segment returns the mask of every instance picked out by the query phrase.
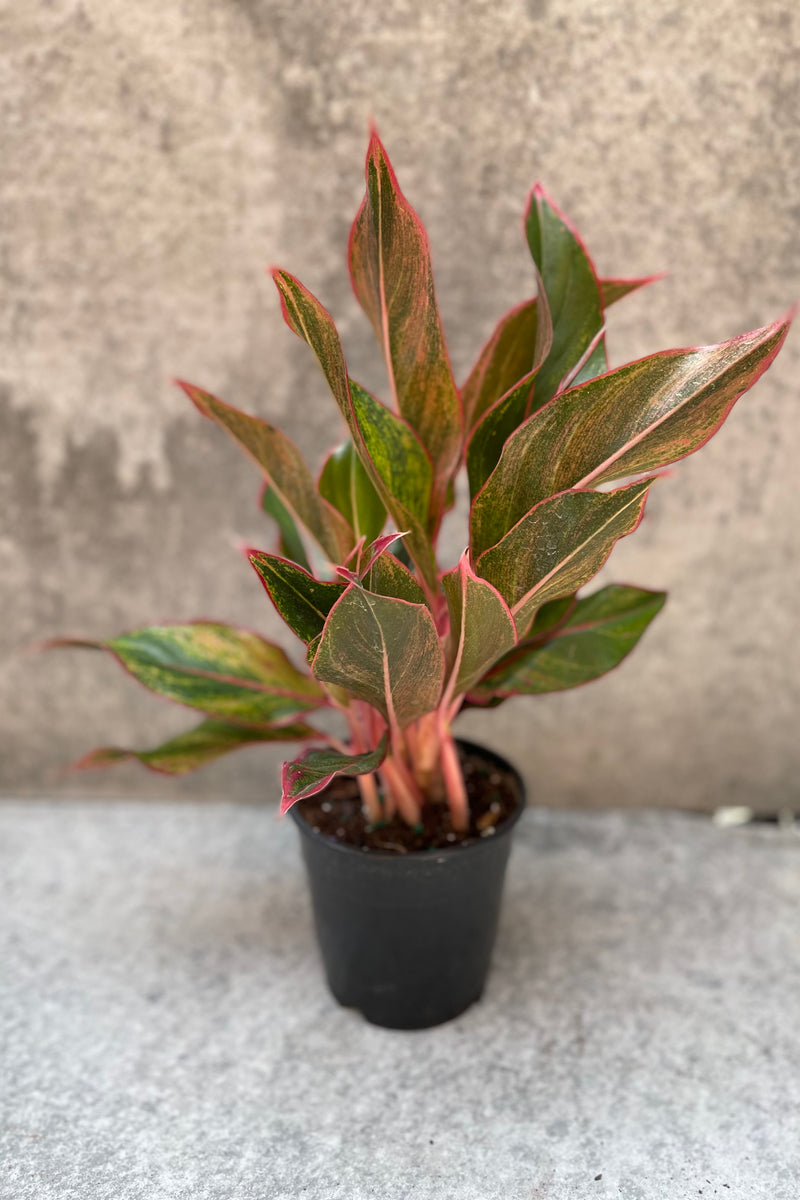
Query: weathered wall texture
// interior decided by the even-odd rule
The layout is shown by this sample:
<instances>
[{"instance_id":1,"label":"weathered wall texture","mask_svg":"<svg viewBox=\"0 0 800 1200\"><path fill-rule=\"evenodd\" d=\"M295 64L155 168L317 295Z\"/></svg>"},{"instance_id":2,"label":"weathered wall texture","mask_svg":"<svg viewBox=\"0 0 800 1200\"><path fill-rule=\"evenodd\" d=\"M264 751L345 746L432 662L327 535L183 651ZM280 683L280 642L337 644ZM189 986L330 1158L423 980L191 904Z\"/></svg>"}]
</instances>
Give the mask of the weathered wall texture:
<instances>
[{"instance_id":1,"label":"weathered wall texture","mask_svg":"<svg viewBox=\"0 0 800 1200\"><path fill-rule=\"evenodd\" d=\"M441 305L457 371L462 376L498 314L532 290L519 217L529 185L538 176L581 227L603 273L668 271L671 277L611 312L609 342L614 363L665 347L718 340L777 317L800 293L800 92L797 72L800 8L789 0L713 0L697 5L611 0L405 0L384 5L266 0L30 0L4 8L2 28L2 354L0 358L2 493L0 544L3 651L0 785L8 792L265 796L273 790L278 754L249 751L175 784L133 768L76 779L58 774L58 765L103 742L144 744L193 718L143 693L102 656L76 652L20 657L19 647L61 631L98 636L160 619L212 615L278 633L276 621L236 542L269 543L255 504L257 475L225 437L191 411L169 378L186 375L232 402L278 420L312 459L338 438L337 419L310 357L283 325L263 265L276 260L298 274L334 310L357 378L380 388L377 354L348 285L343 250L360 194L367 117L375 114L405 190L430 228ZM799 480L800 338L795 332L777 363L713 443L655 488L644 527L617 550L607 576L671 590L671 602L634 657L607 681L549 700L517 700L493 716L469 714L462 726L518 759L542 804L797 804L800 771Z\"/></svg>"}]
</instances>

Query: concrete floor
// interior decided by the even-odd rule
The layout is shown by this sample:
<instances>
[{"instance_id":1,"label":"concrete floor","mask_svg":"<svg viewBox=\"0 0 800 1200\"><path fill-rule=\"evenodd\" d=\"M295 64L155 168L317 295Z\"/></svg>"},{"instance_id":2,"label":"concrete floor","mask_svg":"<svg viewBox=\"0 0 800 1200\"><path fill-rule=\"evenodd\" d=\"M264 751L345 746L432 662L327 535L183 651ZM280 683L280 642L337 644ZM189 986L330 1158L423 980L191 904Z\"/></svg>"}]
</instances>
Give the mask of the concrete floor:
<instances>
[{"instance_id":1,"label":"concrete floor","mask_svg":"<svg viewBox=\"0 0 800 1200\"><path fill-rule=\"evenodd\" d=\"M800 1186L800 838L773 828L717 829L706 819L676 814L529 812L517 834L492 980L484 1002L451 1025L416 1034L381 1031L330 1002L317 960L293 827L261 808L30 800L0 806L0 1196L5 1200L521 1200L679 1200L700 1195L735 1200L797 1200Z\"/></svg>"}]
</instances>

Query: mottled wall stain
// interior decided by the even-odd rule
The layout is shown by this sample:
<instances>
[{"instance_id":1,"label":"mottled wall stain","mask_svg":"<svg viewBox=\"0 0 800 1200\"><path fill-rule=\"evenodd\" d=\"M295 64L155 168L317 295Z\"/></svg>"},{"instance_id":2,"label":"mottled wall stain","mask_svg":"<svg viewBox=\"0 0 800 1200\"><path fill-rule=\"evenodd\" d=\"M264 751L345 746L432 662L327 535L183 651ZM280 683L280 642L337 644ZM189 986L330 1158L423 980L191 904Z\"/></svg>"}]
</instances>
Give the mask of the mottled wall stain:
<instances>
[{"instance_id":1,"label":"mottled wall stain","mask_svg":"<svg viewBox=\"0 0 800 1200\"><path fill-rule=\"evenodd\" d=\"M605 0L400 2L370 11L354 3L287 5L274 0L54 1L15 6L0 18L4 51L0 330L0 585L3 589L0 788L28 793L86 790L101 794L265 796L272 791L279 752L249 751L187 780L172 783L130 768L78 779L57 775L57 766L101 741L146 742L192 721L141 691L99 654L19 655L28 642L62 632L100 636L150 621L204 614L280 632L237 543L268 544L267 526L255 509L257 474L218 431L197 417L169 380L184 375L242 406L277 419L313 462L340 436L333 406L305 349L283 328L263 266L276 260L298 274L330 306L341 328L354 375L382 390L380 361L344 270L346 236L361 193L366 117L377 117L405 188L430 228L441 305L457 371L462 377L497 315L532 289L519 221L527 189L539 177L579 224L605 273L669 270L671 278L612 312L608 338L615 363L670 345L716 340L772 319L798 297L799 150L797 57L800 11L782 0L753 5L737 0L667 8ZM642 530L618 548L606 576L671 590L670 604L633 659L609 680L571 694L508 705L489 733L483 716L467 715L463 732L488 738L521 763L538 803L625 804L796 803L800 750L796 736L800 671L795 593L798 585L798 337L793 334L780 360L709 447L656 487Z\"/></svg>"}]
</instances>

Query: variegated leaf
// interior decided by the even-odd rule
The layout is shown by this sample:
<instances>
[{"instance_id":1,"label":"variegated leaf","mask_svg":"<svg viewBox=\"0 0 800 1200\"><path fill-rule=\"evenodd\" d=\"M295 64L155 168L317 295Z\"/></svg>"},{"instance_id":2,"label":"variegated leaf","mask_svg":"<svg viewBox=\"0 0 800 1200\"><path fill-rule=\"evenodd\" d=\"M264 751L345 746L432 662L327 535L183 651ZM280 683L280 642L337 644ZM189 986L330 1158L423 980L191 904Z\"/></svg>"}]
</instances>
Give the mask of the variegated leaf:
<instances>
[{"instance_id":1,"label":"variegated leaf","mask_svg":"<svg viewBox=\"0 0 800 1200\"><path fill-rule=\"evenodd\" d=\"M367 543L372 542L382 530L386 520L386 510L373 485L369 475L353 445L352 440L348 440L329 455L323 467L318 486L320 494L340 512L354 530L356 540L363 537Z\"/></svg>"},{"instance_id":2,"label":"variegated leaf","mask_svg":"<svg viewBox=\"0 0 800 1200\"><path fill-rule=\"evenodd\" d=\"M277 493L266 483L261 492L261 505L265 513L272 517L278 526L280 536L279 545L282 556L291 560L310 572L310 565L302 537L292 515L282 503Z\"/></svg>"},{"instance_id":3,"label":"variegated leaf","mask_svg":"<svg viewBox=\"0 0 800 1200\"><path fill-rule=\"evenodd\" d=\"M366 195L354 223L350 240L350 267L355 293L369 318L384 352L399 412L418 433L435 466L433 503L434 519L442 511L448 481L458 465L462 443L462 417L460 400L453 378L435 298L428 240L421 222L401 192L390 162L376 134L372 134L366 159Z\"/></svg>"},{"instance_id":4,"label":"variegated leaf","mask_svg":"<svg viewBox=\"0 0 800 1200\"><path fill-rule=\"evenodd\" d=\"M298 800L314 795L326 787L336 775L342 774L350 776L369 774L377 770L385 757L388 744L388 736L384 735L377 747L373 750L353 755L345 755L331 748L310 749L303 752L297 759L283 764L281 812L285 814Z\"/></svg>"},{"instance_id":5,"label":"variegated leaf","mask_svg":"<svg viewBox=\"0 0 800 1200\"><path fill-rule=\"evenodd\" d=\"M363 577L363 585L368 591L381 595L400 599L419 604L426 603L425 594L410 570L392 553L384 551L372 564Z\"/></svg>"},{"instance_id":6,"label":"variegated leaf","mask_svg":"<svg viewBox=\"0 0 800 1200\"><path fill-rule=\"evenodd\" d=\"M130 674L151 691L176 702L238 724L255 726L287 724L301 713L316 709L327 702L325 695L313 679L297 670L279 647L248 631L217 623L198 622L190 624L147 627L103 642L61 638L50 646L83 646L110 651Z\"/></svg>"},{"instance_id":7,"label":"variegated leaf","mask_svg":"<svg viewBox=\"0 0 800 1200\"><path fill-rule=\"evenodd\" d=\"M616 667L632 650L647 627L665 604L666 594L623 585L610 585L572 604L568 616L557 624L549 636L533 638L530 643L522 643L498 663L470 693L470 700L475 703L485 703L514 694L539 694L569 689L600 677Z\"/></svg>"},{"instance_id":8,"label":"variegated leaf","mask_svg":"<svg viewBox=\"0 0 800 1200\"><path fill-rule=\"evenodd\" d=\"M478 557L476 567L479 574L494 585L509 605L520 637L526 632L538 608L546 602L569 596L587 583L603 566L617 540L633 531L641 519L651 480L645 480L611 492L567 491L541 502L520 520L501 541Z\"/></svg>"},{"instance_id":9,"label":"variegated leaf","mask_svg":"<svg viewBox=\"0 0 800 1200\"><path fill-rule=\"evenodd\" d=\"M551 313L553 327L552 348L537 377L535 388L534 409L538 409L552 397L592 345L603 326L603 310L599 283L591 260L578 234L538 184L531 193L526 218L526 233L530 251L541 276ZM605 346L601 338L585 368L595 373L606 369Z\"/></svg>"},{"instance_id":10,"label":"variegated leaf","mask_svg":"<svg viewBox=\"0 0 800 1200\"><path fill-rule=\"evenodd\" d=\"M318 492L313 479L300 453L291 441L274 426L224 403L205 391L186 382L179 383L200 412L227 430L263 470L272 489L294 520L304 525L332 562L343 561L353 544L353 533L347 522Z\"/></svg>"},{"instance_id":11,"label":"variegated leaf","mask_svg":"<svg viewBox=\"0 0 800 1200\"><path fill-rule=\"evenodd\" d=\"M540 298L536 306L537 314L535 341L529 371L504 394L492 404L479 421L471 436L467 451L467 469L471 498L477 494L496 465L506 439L530 414L535 401L536 379L551 350L553 331L549 308L542 284L539 279Z\"/></svg>"},{"instance_id":12,"label":"variegated leaf","mask_svg":"<svg viewBox=\"0 0 800 1200\"><path fill-rule=\"evenodd\" d=\"M537 299L534 297L514 307L500 319L462 388L462 399L466 431L471 431L491 405L512 388L532 369L537 330ZM602 305L605 309L631 293L662 278L659 273L648 277L629 279L617 278L600 280Z\"/></svg>"},{"instance_id":13,"label":"variegated leaf","mask_svg":"<svg viewBox=\"0 0 800 1200\"><path fill-rule=\"evenodd\" d=\"M507 605L498 591L485 580L476 576L465 553L455 568L442 576L442 585L448 605L450 620L452 662L446 692L448 702L471 688L491 666L516 644L516 633L514 621Z\"/></svg>"},{"instance_id":14,"label":"variegated leaf","mask_svg":"<svg viewBox=\"0 0 800 1200\"><path fill-rule=\"evenodd\" d=\"M488 409L532 370L537 336L537 299L533 298L517 306L501 318L462 388L465 429L470 432Z\"/></svg>"},{"instance_id":15,"label":"variegated leaf","mask_svg":"<svg viewBox=\"0 0 800 1200\"><path fill-rule=\"evenodd\" d=\"M203 766L230 752L248 745L281 741L304 741L319 735L311 726L300 724L287 725L276 728L250 728L209 718L193 729L177 735L152 750L144 751L107 747L90 752L74 765L78 769L102 767L133 759L155 772L170 775L183 774Z\"/></svg>"},{"instance_id":16,"label":"variegated leaf","mask_svg":"<svg viewBox=\"0 0 800 1200\"><path fill-rule=\"evenodd\" d=\"M343 352L331 315L301 283L287 272L275 270L273 276L280 294L284 318L291 329L306 342L315 353L332 392L349 427L355 448L379 496L399 529L408 530L408 550L430 587L435 587L436 568L428 532L428 523L433 475L430 459L410 425L383 405L364 389L348 378Z\"/></svg>"},{"instance_id":17,"label":"variegated leaf","mask_svg":"<svg viewBox=\"0 0 800 1200\"><path fill-rule=\"evenodd\" d=\"M661 272L647 277L631 278L607 278L600 281L601 296L603 308L606 309L628 295L665 277Z\"/></svg>"},{"instance_id":18,"label":"variegated leaf","mask_svg":"<svg viewBox=\"0 0 800 1200\"><path fill-rule=\"evenodd\" d=\"M297 636L308 645L321 632L330 609L345 589L342 583L319 581L299 566L281 557L262 552L252 551L247 555L277 611Z\"/></svg>"},{"instance_id":19,"label":"variegated leaf","mask_svg":"<svg viewBox=\"0 0 800 1200\"><path fill-rule=\"evenodd\" d=\"M444 660L433 618L427 606L375 594L353 584L336 603L327 619L312 666L315 677L323 682L339 685L352 695L369 703L382 712L391 725L403 728L416 719L436 708L443 683Z\"/></svg>"},{"instance_id":20,"label":"variegated leaf","mask_svg":"<svg viewBox=\"0 0 800 1200\"><path fill-rule=\"evenodd\" d=\"M787 333L789 322L784 320L716 345L661 353L639 360L555 397L546 407L533 414L506 442L497 467L472 505L471 524L473 546L483 548L493 545L538 502L556 493L657 469L682 458L703 446L720 426L739 397L753 385L774 359Z\"/></svg>"}]
</instances>

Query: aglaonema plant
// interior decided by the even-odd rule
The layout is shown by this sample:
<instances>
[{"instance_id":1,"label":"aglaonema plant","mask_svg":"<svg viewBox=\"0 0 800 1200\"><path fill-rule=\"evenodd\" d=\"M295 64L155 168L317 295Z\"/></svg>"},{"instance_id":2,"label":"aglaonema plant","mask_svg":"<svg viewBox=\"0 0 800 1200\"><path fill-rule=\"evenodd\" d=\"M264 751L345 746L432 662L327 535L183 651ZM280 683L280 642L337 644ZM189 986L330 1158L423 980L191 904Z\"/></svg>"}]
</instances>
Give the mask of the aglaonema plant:
<instances>
[{"instance_id":1,"label":"aglaonema plant","mask_svg":"<svg viewBox=\"0 0 800 1200\"><path fill-rule=\"evenodd\" d=\"M228 431L265 475L263 506L280 534L275 550L250 552L250 560L278 613L305 647L306 671L258 634L211 621L145 628L93 645L110 651L128 672L152 691L204 713L202 724L150 751L96 749L80 765L100 765L133 757L154 770L177 775L252 743L286 740L311 743L283 768L282 810L322 789L338 774L357 777L367 821L375 825L396 816L415 826L425 804L447 804L454 831L469 828L469 801L451 728L464 706L494 707L513 695L554 693L599 678L624 660L664 604L665 593L617 584L579 595L607 560L616 541L636 530L657 471L702 447L778 353L788 329L788 318L716 345L666 351L608 370L604 310L651 279L599 279L579 235L539 185L532 190L524 217L536 295L503 315L460 389L454 380L435 297L427 235L402 192L378 135L372 134L366 161L366 194L350 233L349 264L354 290L385 355L391 400L384 404L350 377L333 319L321 303L289 272L273 270L285 321L316 355L348 434L314 477L296 447L275 427L188 383L180 384L200 412ZM442 521L465 478L471 498L467 547L455 566L442 570L436 555ZM342 719L338 737L311 724L321 710L334 710Z\"/></svg>"}]
</instances>

